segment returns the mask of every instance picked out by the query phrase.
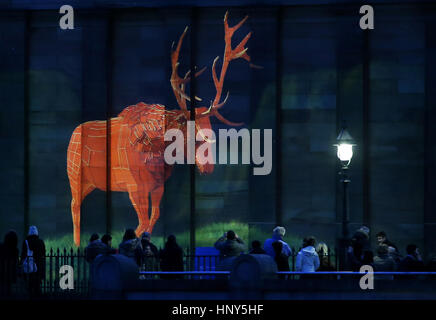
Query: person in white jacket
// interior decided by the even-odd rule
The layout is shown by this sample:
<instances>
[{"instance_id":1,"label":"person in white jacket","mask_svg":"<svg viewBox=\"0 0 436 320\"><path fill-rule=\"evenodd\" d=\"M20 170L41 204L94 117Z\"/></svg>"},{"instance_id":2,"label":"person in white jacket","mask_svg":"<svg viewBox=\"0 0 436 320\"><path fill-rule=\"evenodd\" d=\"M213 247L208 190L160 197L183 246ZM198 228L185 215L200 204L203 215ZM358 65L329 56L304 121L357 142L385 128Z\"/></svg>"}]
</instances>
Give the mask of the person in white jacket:
<instances>
[{"instance_id":1,"label":"person in white jacket","mask_svg":"<svg viewBox=\"0 0 436 320\"><path fill-rule=\"evenodd\" d=\"M305 272L315 272L319 268L320 264L319 257L314 247L315 243L315 237L309 237L304 239L303 243L303 247L298 254L296 260L296 271Z\"/></svg>"}]
</instances>

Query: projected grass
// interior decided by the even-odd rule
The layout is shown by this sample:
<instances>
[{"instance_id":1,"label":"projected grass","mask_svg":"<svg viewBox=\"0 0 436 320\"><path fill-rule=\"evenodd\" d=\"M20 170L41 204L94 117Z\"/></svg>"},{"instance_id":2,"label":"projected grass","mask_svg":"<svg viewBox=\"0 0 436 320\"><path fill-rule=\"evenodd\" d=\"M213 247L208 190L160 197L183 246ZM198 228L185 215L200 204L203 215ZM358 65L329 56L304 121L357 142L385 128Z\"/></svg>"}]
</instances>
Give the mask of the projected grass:
<instances>
[{"instance_id":1,"label":"projected grass","mask_svg":"<svg viewBox=\"0 0 436 320\"><path fill-rule=\"evenodd\" d=\"M196 235L196 246L200 247L213 246L214 242L226 231L230 229L235 231L246 243L250 247L250 241L257 240L263 241L272 235L268 232L263 232L257 228L253 227L249 228L247 224L235 221L232 221L227 223L216 223L197 228ZM53 249L54 250L75 248L72 233L63 236L47 238L45 240L47 250ZM183 248L187 248L189 245L189 230L182 233L175 233L179 243ZM124 231L119 230L112 233L112 247L117 248L123 237ZM301 244L301 239L298 238L292 235L287 234L284 240L297 249ZM161 235L152 236L153 243L158 247L164 247L164 237ZM85 248L91 235L84 232L81 237L80 249Z\"/></svg>"}]
</instances>

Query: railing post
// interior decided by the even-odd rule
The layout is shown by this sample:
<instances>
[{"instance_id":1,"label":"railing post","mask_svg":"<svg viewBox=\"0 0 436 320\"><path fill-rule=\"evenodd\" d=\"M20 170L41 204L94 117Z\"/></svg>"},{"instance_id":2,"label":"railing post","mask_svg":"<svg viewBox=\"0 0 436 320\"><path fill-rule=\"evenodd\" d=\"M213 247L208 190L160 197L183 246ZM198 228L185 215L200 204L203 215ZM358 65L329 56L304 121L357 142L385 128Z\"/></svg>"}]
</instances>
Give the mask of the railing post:
<instances>
[{"instance_id":1,"label":"railing post","mask_svg":"<svg viewBox=\"0 0 436 320\"><path fill-rule=\"evenodd\" d=\"M295 250L295 248L292 248L292 254L291 252L292 258L292 271L295 271L295 257L297 253ZM292 279L294 279L294 275L292 275Z\"/></svg>"},{"instance_id":2,"label":"railing post","mask_svg":"<svg viewBox=\"0 0 436 320\"><path fill-rule=\"evenodd\" d=\"M53 261L53 248L50 248L49 257L49 290L51 295L53 292L53 265L52 267Z\"/></svg>"},{"instance_id":3,"label":"railing post","mask_svg":"<svg viewBox=\"0 0 436 320\"><path fill-rule=\"evenodd\" d=\"M55 259L55 272L54 279L55 277L54 288L54 292L57 292L58 290L58 281L59 269L59 265L60 251L58 247L56 252Z\"/></svg>"},{"instance_id":4,"label":"railing post","mask_svg":"<svg viewBox=\"0 0 436 320\"><path fill-rule=\"evenodd\" d=\"M75 285L77 285L78 289L80 294L82 294L81 278L80 265L80 248L78 248L76 253L77 269L77 280Z\"/></svg>"},{"instance_id":5,"label":"railing post","mask_svg":"<svg viewBox=\"0 0 436 320\"><path fill-rule=\"evenodd\" d=\"M186 255L183 257L185 257L184 261L185 267L184 266L185 271L188 271L189 269L189 255L190 251L189 248L190 247L186 248Z\"/></svg>"},{"instance_id":6,"label":"railing post","mask_svg":"<svg viewBox=\"0 0 436 320\"><path fill-rule=\"evenodd\" d=\"M82 264L84 277L83 282L86 289L87 295L89 292L89 269L87 265L86 266L85 253L85 249L82 253Z\"/></svg>"}]
</instances>

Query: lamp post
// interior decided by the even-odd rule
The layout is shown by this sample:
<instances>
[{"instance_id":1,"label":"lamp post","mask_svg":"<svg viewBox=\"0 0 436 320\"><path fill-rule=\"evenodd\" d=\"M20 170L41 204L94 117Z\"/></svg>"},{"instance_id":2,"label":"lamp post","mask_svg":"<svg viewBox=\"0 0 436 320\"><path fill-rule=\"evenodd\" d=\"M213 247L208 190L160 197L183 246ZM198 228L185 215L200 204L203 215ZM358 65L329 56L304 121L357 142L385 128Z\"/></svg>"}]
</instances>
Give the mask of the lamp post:
<instances>
[{"instance_id":1,"label":"lamp post","mask_svg":"<svg viewBox=\"0 0 436 320\"><path fill-rule=\"evenodd\" d=\"M344 270L348 267L347 250L350 243L348 227L349 221L348 185L351 181L348 172L349 167L353 154L353 146L355 146L353 139L347 130L345 123L344 123L340 132L337 138L337 144L333 145L337 147L337 156L341 163L341 170L339 173L341 176L341 180L343 189L342 204L342 236L339 240L339 244L340 256L339 254L340 269Z\"/></svg>"}]
</instances>

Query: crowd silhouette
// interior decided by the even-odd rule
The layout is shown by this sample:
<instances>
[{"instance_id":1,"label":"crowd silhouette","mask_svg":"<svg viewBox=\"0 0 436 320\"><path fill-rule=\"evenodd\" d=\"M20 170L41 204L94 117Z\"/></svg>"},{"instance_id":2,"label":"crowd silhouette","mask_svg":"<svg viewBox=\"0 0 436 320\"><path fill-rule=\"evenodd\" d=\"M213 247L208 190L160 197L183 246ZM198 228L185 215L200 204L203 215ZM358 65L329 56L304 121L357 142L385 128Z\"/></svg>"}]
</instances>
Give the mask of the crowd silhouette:
<instances>
[{"instance_id":1,"label":"crowd silhouette","mask_svg":"<svg viewBox=\"0 0 436 320\"><path fill-rule=\"evenodd\" d=\"M220 252L220 259L235 257L245 253L255 255L259 254L268 255L276 262L278 271L291 271L289 261L291 257L295 258L294 265L296 271L304 273L301 278L311 278L308 274L321 271L334 271L338 270L334 259L331 259L331 251L325 242L317 242L314 236L305 237L299 250L295 252L284 239L286 231L284 227L278 226L272 230L272 236L263 242L256 240L252 241L251 248L232 230L227 231L215 242L214 247ZM92 234L85 250L85 259L91 265L99 255L120 254L132 259L137 265L139 270L164 271L171 272L184 270L184 250L178 245L175 235L169 235L163 249L159 249L153 243L150 233L145 232L138 238L133 229L127 229L118 248L112 248L112 237L107 233L100 238L98 234ZM372 251L370 239L370 229L366 226L362 226L354 232L347 249L347 258L349 265L345 270L359 271L362 266L367 265L373 267L374 271L392 272L396 271L409 272L436 271L436 259L431 256L425 264L420 251L416 244L408 244L403 256L398 248L388 237L384 230L375 234L376 248ZM12 230L6 233L3 243L0 243L0 272L1 292L8 294L19 276L24 278L27 284L29 295L37 298L41 293L41 283L46 274L46 251L44 242L39 236L37 226L31 226L21 246L21 255L19 249L19 240L16 232ZM184 278L181 274L161 274L162 279L175 279ZM394 275L378 275L378 279L393 279ZM415 277L406 275L402 278L413 278ZM333 278L331 274L322 277ZM285 278L282 273L280 277Z\"/></svg>"}]
</instances>

